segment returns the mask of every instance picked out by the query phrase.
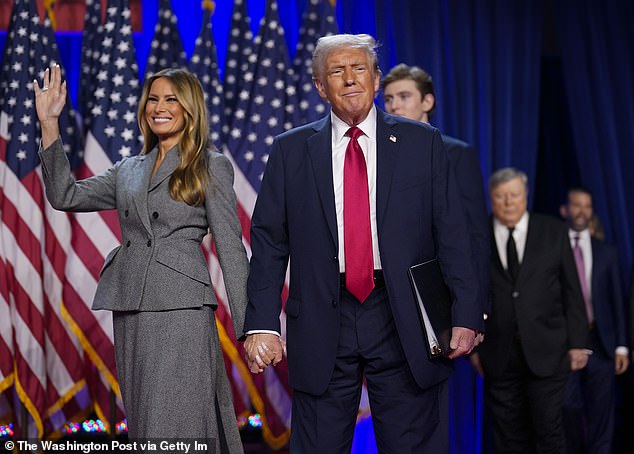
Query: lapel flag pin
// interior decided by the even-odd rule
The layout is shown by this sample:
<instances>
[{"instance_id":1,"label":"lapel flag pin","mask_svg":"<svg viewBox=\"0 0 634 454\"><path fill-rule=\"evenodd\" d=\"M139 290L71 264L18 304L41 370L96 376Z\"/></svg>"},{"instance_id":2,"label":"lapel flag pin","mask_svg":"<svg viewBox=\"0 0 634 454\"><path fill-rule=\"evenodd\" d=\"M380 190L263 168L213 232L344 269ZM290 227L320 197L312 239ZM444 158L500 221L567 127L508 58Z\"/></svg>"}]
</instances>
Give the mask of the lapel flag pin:
<instances>
[{"instance_id":1,"label":"lapel flag pin","mask_svg":"<svg viewBox=\"0 0 634 454\"><path fill-rule=\"evenodd\" d=\"M395 143L397 142L397 138L393 135L391 135L390 134L389 139L391 142Z\"/></svg>"}]
</instances>

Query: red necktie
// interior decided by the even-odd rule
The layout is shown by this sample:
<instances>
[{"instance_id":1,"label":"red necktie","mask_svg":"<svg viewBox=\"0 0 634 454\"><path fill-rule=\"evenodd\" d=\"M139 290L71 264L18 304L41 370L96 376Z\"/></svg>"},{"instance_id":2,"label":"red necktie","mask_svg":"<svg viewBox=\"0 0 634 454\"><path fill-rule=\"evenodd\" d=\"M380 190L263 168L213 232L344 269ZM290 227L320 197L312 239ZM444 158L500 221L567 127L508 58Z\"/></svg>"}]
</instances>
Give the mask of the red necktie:
<instances>
[{"instance_id":1,"label":"red necktie","mask_svg":"<svg viewBox=\"0 0 634 454\"><path fill-rule=\"evenodd\" d=\"M346 133L350 138L346 151L344 166L344 243L346 287L362 304L374 288L373 271L373 260L372 239L370 223L369 191L365 158L362 150L357 140L363 133L358 127L352 127Z\"/></svg>"}]
</instances>

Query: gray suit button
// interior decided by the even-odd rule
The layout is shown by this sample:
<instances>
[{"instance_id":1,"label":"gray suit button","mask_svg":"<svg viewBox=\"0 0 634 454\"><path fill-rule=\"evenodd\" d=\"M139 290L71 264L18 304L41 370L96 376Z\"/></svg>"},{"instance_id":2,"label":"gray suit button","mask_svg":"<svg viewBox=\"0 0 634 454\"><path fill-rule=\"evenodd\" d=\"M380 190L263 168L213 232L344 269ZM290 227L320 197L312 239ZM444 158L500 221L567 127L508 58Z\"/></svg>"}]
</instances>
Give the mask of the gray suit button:
<instances>
[{"instance_id":1,"label":"gray suit button","mask_svg":"<svg viewBox=\"0 0 634 454\"><path fill-rule=\"evenodd\" d=\"M147 243L147 247L151 247L152 242L151 239L148 239L146 245Z\"/></svg>"},{"instance_id":2,"label":"gray suit button","mask_svg":"<svg viewBox=\"0 0 634 454\"><path fill-rule=\"evenodd\" d=\"M517 291L513 291L512 296L515 299L519 297L519 292Z\"/></svg>"},{"instance_id":3,"label":"gray suit button","mask_svg":"<svg viewBox=\"0 0 634 454\"><path fill-rule=\"evenodd\" d=\"M153 218L156 219L159 217L159 213L155 211L155 212L152 213Z\"/></svg>"},{"instance_id":4,"label":"gray suit button","mask_svg":"<svg viewBox=\"0 0 634 454\"><path fill-rule=\"evenodd\" d=\"M336 300L332 300L332 302L331 303L333 308L336 308L337 306L337 302Z\"/></svg>"},{"instance_id":5,"label":"gray suit button","mask_svg":"<svg viewBox=\"0 0 634 454\"><path fill-rule=\"evenodd\" d=\"M127 217L129 216L129 211L127 208L124 212L124 216Z\"/></svg>"},{"instance_id":6,"label":"gray suit button","mask_svg":"<svg viewBox=\"0 0 634 454\"><path fill-rule=\"evenodd\" d=\"M131 243L131 242L129 239L126 243L126 247L130 247Z\"/></svg>"}]
</instances>

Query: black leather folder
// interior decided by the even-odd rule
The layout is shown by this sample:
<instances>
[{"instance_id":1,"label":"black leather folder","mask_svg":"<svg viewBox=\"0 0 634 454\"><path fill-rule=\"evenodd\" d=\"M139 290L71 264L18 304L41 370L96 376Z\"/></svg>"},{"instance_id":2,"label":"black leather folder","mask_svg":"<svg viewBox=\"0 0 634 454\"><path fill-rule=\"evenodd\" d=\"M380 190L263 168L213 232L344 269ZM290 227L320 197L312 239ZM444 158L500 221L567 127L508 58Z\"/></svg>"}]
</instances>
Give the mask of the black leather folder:
<instances>
[{"instance_id":1,"label":"black leather folder","mask_svg":"<svg viewBox=\"0 0 634 454\"><path fill-rule=\"evenodd\" d=\"M423 330L427 338L428 355L431 359L446 356L451 350L449 345L451 337L452 323L451 317L452 301L451 293L445 282L437 258L409 267L408 272Z\"/></svg>"}]
</instances>

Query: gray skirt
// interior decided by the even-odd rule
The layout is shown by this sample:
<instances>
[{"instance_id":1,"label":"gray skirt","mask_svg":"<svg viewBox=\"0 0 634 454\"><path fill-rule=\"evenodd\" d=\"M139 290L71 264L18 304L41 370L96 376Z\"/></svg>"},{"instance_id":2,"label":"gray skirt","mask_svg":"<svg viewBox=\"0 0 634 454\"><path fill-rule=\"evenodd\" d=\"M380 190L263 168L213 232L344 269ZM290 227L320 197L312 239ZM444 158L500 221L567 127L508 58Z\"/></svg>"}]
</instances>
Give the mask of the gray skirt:
<instances>
[{"instance_id":1,"label":"gray skirt","mask_svg":"<svg viewBox=\"0 0 634 454\"><path fill-rule=\"evenodd\" d=\"M172 439L207 440L210 453L243 453L232 401L231 393L226 375L212 308L207 305L199 308L154 312L113 312L114 340L118 377L127 418L129 439L152 439L163 440Z\"/></svg>"}]
</instances>

